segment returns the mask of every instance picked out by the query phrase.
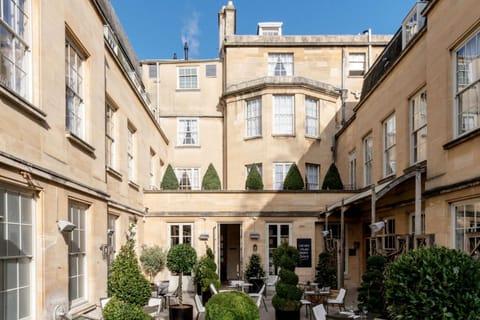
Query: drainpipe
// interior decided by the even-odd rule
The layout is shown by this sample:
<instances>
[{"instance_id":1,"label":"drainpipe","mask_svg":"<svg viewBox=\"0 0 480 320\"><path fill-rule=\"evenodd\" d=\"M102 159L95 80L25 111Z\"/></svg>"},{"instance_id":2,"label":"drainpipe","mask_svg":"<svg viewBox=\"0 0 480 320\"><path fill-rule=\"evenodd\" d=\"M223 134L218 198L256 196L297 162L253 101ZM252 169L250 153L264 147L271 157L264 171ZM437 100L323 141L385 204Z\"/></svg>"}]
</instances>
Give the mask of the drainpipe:
<instances>
[{"instance_id":1,"label":"drainpipe","mask_svg":"<svg viewBox=\"0 0 480 320\"><path fill-rule=\"evenodd\" d=\"M341 210L340 240L339 253L340 257L339 258L339 262L338 283L338 288L344 288L344 280L345 260L345 255L344 251L345 245L345 219L344 219L346 208L344 204L344 199L342 199Z\"/></svg>"},{"instance_id":2,"label":"drainpipe","mask_svg":"<svg viewBox=\"0 0 480 320\"><path fill-rule=\"evenodd\" d=\"M375 186L376 185L372 184L371 189L371 222L372 224L375 223L376 219L376 199ZM375 235L375 233L373 229L371 229L371 239L373 239ZM372 255L374 254L372 245L370 243L370 255Z\"/></svg>"}]
</instances>

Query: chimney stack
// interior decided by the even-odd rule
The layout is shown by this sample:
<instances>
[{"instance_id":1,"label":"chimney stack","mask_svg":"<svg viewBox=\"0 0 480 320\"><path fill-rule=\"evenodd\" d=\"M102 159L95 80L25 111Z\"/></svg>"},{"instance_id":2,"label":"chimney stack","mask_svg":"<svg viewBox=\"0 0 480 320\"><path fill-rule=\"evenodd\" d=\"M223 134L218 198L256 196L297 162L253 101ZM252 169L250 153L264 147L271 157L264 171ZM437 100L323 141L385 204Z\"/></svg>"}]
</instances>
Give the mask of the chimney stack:
<instances>
[{"instance_id":1,"label":"chimney stack","mask_svg":"<svg viewBox=\"0 0 480 320\"><path fill-rule=\"evenodd\" d=\"M188 60L188 49L189 51L188 46L188 42L185 42L184 45L184 57L187 62Z\"/></svg>"}]
</instances>

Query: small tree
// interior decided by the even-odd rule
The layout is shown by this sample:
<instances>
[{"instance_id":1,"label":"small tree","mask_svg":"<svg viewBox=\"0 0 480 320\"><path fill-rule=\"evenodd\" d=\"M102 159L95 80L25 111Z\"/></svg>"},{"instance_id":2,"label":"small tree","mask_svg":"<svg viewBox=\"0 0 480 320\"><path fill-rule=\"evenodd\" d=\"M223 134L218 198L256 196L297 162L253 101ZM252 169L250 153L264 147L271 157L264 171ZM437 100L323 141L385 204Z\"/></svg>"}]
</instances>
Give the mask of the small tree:
<instances>
[{"instance_id":1,"label":"small tree","mask_svg":"<svg viewBox=\"0 0 480 320\"><path fill-rule=\"evenodd\" d=\"M382 315L386 314L384 294L384 273L386 262L385 258L382 256L370 256L367 260L367 268L365 274L362 275L362 282L360 287L358 290L358 305L360 309L365 309L371 312L377 313Z\"/></svg>"},{"instance_id":2,"label":"small tree","mask_svg":"<svg viewBox=\"0 0 480 320\"><path fill-rule=\"evenodd\" d=\"M249 261L246 267L245 275L247 281L251 282L254 285L250 288L252 292L258 292L263 284L263 277L265 276L265 272L262 266L261 259L260 255L256 254L252 254L249 259Z\"/></svg>"},{"instance_id":3,"label":"small tree","mask_svg":"<svg viewBox=\"0 0 480 320\"><path fill-rule=\"evenodd\" d=\"M304 188L304 182L300 172L296 164L294 164L296 163L292 164L285 178L283 185L283 189L286 190L303 190Z\"/></svg>"},{"instance_id":4,"label":"small tree","mask_svg":"<svg viewBox=\"0 0 480 320\"><path fill-rule=\"evenodd\" d=\"M108 277L107 285L108 289L108 295L117 300L121 310L113 307L104 311L104 319L122 319L116 318L115 314L124 312L129 315L129 312L136 313L142 306L146 305L151 295L151 287L148 281L141 272L134 248L135 246L133 226L129 229L129 235L125 244L121 247L119 252L112 264L111 271Z\"/></svg>"},{"instance_id":5,"label":"small tree","mask_svg":"<svg viewBox=\"0 0 480 320\"><path fill-rule=\"evenodd\" d=\"M144 245L142 248L141 254L139 258L144 271L149 277L152 283L154 279L159 272L163 270L166 264L166 252L161 248L157 245L152 246L148 247Z\"/></svg>"},{"instance_id":6,"label":"small tree","mask_svg":"<svg viewBox=\"0 0 480 320\"><path fill-rule=\"evenodd\" d=\"M429 248L424 247L414 250L408 251L386 267L385 278L385 297L389 314L392 319L403 319L407 320L422 319L428 320L445 319L463 319L468 320L479 319L480 309L480 263L459 250L437 247Z\"/></svg>"},{"instance_id":7,"label":"small tree","mask_svg":"<svg viewBox=\"0 0 480 320\"><path fill-rule=\"evenodd\" d=\"M218 175L212 163L211 162L202 180L202 189L205 190L220 190L221 188L221 183Z\"/></svg>"},{"instance_id":8,"label":"small tree","mask_svg":"<svg viewBox=\"0 0 480 320\"><path fill-rule=\"evenodd\" d=\"M164 174L161 184L161 188L164 190L178 190L179 188L179 184L176 176L173 169L170 164L169 164Z\"/></svg>"},{"instance_id":9,"label":"small tree","mask_svg":"<svg viewBox=\"0 0 480 320\"><path fill-rule=\"evenodd\" d=\"M257 165L252 165L252 166L247 176L246 182L245 185L246 190L263 190L264 184L263 186L262 178L256 166Z\"/></svg>"},{"instance_id":10,"label":"small tree","mask_svg":"<svg viewBox=\"0 0 480 320\"><path fill-rule=\"evenodd\" d=\"M330 256L327 252L323 252L319 254L319 259L318 263L316 267L316 273L315 282L317 282L319 286L324 287L337 288L337 282L336 269L331 267L332 263L330 261Z\"/></svg>"},{"instance_id":11,"label":"small tree","mask_svg":"<svg viewBox=\"0 0 480 320\"><path fill-rule=\"evenodd\" d=\"M332 163L329 168L325 176L324 181L322 187L323 190L341 190L344 188L341 179L340 175L336 166L335 163Z\"/></svg>"},{"instance_id":12,"label":"small tree","mask_svg":"<svg viewBox=\"0 0 480 320\"><path fill-rule=\"evenodd\" d=\"M188 272L192 270L196 262L196 253L189 243L175 245L169 249L167 256L167 266L170 271L178 274L179 278L178 284L179 288L178 293L178 300L180 305L183 305L182 282L183 273Z\"/></svg>"},{"instance_id":13,"label":"small tree","mask_svg":"<svg viewBox=\"0 0 480 320\"><path fill-rule=\"evenodd\" d=\"M279 280L276 285L276 293L272 299L272 304L276 310L289 311L298 311L301 306L300 300L302 296L302 290L297 287L298 281L298 277L294 272L296 267L300 261L300 256L298 250L294 247L285 242L273 251L273 262L275 266L280 268L279 276Z\"/></svg>"},{"instance_id":14,"label":"small tree","mask_svg":"<svg viewBox=\"0 0 480 320\"><path fill-rule=\"evenodd\" d=\"M211 248L207 247L206 254L199 259L195 265L193 270L194 274L193 281L195 284L200 286L202 292L205 292L209 290L209 286L212 282L217 289L220 287L220 283L218 279L218 274L216 273L217 267L215 261L213 252Z\"/></svg>"}]
</instances>

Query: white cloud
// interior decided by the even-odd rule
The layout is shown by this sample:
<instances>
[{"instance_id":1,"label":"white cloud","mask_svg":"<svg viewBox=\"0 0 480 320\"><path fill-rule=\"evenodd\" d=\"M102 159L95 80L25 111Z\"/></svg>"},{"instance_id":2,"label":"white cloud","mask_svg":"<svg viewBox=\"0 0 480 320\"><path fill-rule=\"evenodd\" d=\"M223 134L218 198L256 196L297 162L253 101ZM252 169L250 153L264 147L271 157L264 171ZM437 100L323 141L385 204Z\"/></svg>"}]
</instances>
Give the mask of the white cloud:
<instances>
[{"instance_id":1,"label":"white cloud","mask_svg":"<svg viewBox=\"0 0 480 320\"><path fill-rule=\"evenodd\" d=\"M199 22L199 15L197 11L193 11L188 18L184 19L184 21L181 32L182 48L184 43L188 42L189 51L189 55L197 55L199 51L200 43L198 37L200 33Z\"/></svg>"}]
</instances>

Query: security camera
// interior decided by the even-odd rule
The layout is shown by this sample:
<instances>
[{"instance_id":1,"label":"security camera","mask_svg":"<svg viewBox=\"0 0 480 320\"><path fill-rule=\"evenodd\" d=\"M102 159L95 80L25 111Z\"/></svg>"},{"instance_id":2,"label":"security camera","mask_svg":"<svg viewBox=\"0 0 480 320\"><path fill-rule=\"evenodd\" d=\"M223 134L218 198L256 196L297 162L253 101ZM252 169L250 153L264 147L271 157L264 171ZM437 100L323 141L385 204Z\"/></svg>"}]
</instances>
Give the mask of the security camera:
<instances>
[{"instance_id":1,"label":"security camera","mask_svg":"<svg viewBox=\"0 0 480 320\"><path fill-rule=\"evenodd\" d=\"M60 231L61 232L69 232L73 231L76 227L76 225L69 221L63 220L58 220L57 223L58 228Z\"/></svg>"},{"instance_id":2,"label":"security camera","mask_svg":"<svg viewBox=\"0 0 480 320\"><path fill-rule=\"evenodd\" d=\"M369 225L370 228L372 232L377 232L384 228L385 226L385 222L381 221L377 222L376 222Z\"/></svg>"}]
</instances>

